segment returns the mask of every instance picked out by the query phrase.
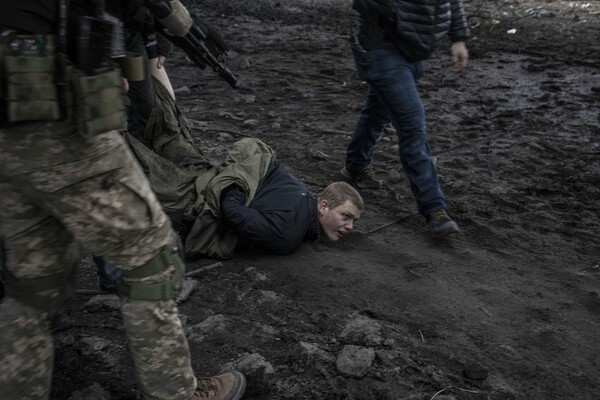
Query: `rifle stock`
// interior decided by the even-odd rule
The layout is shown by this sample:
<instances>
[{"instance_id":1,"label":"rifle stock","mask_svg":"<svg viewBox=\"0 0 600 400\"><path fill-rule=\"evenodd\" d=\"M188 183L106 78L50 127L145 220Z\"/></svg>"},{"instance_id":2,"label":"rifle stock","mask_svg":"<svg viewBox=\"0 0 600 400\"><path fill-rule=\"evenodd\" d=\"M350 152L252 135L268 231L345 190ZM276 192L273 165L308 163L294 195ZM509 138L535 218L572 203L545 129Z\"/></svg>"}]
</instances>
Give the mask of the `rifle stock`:
<instances>
[{"instance_id":1,"label":"rifle stock","mask_svg":"<svg viewBox=\"0 0 600 400\"><path fill-rule=\"evenodd\" d=\"M213 30L203 23L194 15L190 13L193 22L188 32L183 36L179 36L171 35L166 27L162 25L160 21L170 16L172 11L169 1L161 0L150 0L146 5L156 17L156 24L160 31L176 46L183 50L190 59L203 70L207 65L220 75L231 87L236 88L240 87L240 81L229 69L226 65L228 50L226 45L222 38ZM213 51L207 46L207 42L215 50Z\"/></svg>"},{"instance_id":2,"label":"rifle stock","mask_svg":"<svg viewBox=\"0 0 600 400\"><path fill-rule=\"evenodd\" d=\"M176 36L170 36L165 31L165 36L185 52L192 61L202 69L208 65L217 73L233 88L238 88L240 85L240 81L229 69L226 64L228 51L224 46L224 42L221 40L214 41L214 46L219 53L215 56L208 47L206 43L212 40L200 27L195 16L193 16L194 22L189 31L185 36L178 37Z\"/></svg>"}]
</instances>

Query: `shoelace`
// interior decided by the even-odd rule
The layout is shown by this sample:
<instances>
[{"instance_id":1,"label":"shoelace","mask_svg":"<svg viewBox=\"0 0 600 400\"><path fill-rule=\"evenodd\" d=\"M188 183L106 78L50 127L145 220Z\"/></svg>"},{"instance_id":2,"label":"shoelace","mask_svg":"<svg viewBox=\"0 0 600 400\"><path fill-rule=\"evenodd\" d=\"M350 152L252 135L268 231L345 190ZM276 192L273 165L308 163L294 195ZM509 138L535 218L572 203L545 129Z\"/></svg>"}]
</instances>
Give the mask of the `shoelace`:
<instances>
[{"instance_id":1,"label":"shoelace","mask_svg":"<svg viewBox=\"0 0 600 400\"><path fill-rule=\"evenodd\" d=\"M443 209L439 209L434 212L432 216L432 219L438 221L448 218L446 213Z\"/></svg>"},{"instance_id":2,"label":"shoelace","mask_svg":"<svg viewBox=\"0 0 600 400\"><path fill-rule=\"evenodd\" d=\"M360 180L361 176L364 178L368 178L372 180L377 181L377 180L375 177L375 173L370 167L366 167L368 168L363 169L360 174L357 175L358 180L359 178Z\"/></svg>"},{"instance_id":3,"label":"shoelace","mask_svg":"<svg viewBox=\"0 0 600 400\"><path fill-rule=\"evenodd\" d=\"M197 383L197 387L193 398L196 399L209 398L217 394L217 389L218 385L215 383L213 383L213 380L208 378L201 378L199 382Z\"/></svg>"},{"instance_id":4,"label":"shoelace","mask_svg":"<svg viewBox=\"0 0 600 400\"><path fill-rule=\"evenodd\" d=\"M373 170L369 167L368 167L363 170L363 171L366 177L374 178L375 174Z\"/></svg>"}]
</instances>

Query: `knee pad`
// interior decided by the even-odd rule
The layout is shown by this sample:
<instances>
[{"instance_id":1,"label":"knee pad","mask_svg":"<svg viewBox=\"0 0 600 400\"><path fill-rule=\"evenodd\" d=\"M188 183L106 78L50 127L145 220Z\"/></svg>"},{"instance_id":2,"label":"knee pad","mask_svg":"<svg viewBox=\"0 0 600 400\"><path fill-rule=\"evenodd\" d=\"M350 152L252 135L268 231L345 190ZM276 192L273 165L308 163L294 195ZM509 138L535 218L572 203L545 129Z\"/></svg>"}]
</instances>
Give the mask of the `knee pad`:
<instances>
[{"instance_id":1,"label":"knee pad","mask_svg":"<svg viewBox=\"0 0 600 400\"><path fill-rule=\"evenodd\" d=\"M181 288L185 271L185 266L182 260L182 251L181 243L178 236L175 241L170 245L163 248L158 255L143 265L136 268L130 271L123 271L124 278L119 285L119 294L124 297L135 300L142 300L153 301L174 299L178 294ZM174 271L172 275L161 282L144 282L143 279L162 273L170 267L174 267Z\"/></svg>"},{"instance_id":2,"label":"knee pad","mask_svg":"<svg viewBox=\"0 0 600 400\"><path fill-rule=\"evenodd\" d=\"M49 313L51 317L55 315L70 297L74 296L75 290L74 274L75 268L71 268L54 274L28 279L18 278L8 271L4 271L4 278L5 292L7 297L11 297L16 300L44 312Z\"/></svg>"}]
</instances>

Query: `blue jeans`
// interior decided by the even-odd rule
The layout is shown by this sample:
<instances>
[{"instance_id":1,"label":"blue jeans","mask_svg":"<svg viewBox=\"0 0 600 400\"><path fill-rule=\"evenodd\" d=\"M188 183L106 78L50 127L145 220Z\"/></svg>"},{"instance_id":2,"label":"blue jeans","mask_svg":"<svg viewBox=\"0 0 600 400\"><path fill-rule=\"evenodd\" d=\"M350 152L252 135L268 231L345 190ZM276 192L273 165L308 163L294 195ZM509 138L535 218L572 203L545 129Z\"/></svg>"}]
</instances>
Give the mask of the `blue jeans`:
<instances>
[{"instance_id":1,"label":"blue jeans","mask_svg":"<svg viewBox=\"0 0 600 400\"><path fill-rule=\"evenodd\" d=\"M122 278L122 272L109 262L105 256L93 256L93 260L95 264L97 269L98 281L99 286L104 289L112 289L116 290L118 284Z\"/></svg>"},{"instance_id":2,"label":"blue jeans","mask_svg":"<svg viewBox=\"0 0 600 400\"><path fill-rule=\"evenodd\" d=\"M352 49L360 78L369 84L369 90L366 102L361 112L347 150L345 165L347 170L352 173L360 172L372 162L374 145L382 133L384 125L391 121L395 128L399 142L399 157L408 179L420 213L426 216L437 208L446 208L445 200L440 188L427 139L424 108L417 90L416 81L423 73L423 68L420 62L410 62L403 57L393 44L385 42L382 46L367 52L359 43L352 43Z\"/></svg>"}]
</instances>

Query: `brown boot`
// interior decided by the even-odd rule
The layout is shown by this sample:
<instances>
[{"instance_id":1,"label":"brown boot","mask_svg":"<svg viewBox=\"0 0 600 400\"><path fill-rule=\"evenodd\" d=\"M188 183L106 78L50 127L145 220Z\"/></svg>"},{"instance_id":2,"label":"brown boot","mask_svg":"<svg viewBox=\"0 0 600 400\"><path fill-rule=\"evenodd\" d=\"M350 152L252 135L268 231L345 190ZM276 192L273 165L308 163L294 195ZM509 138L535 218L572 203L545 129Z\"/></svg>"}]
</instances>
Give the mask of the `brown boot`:
<instances>
[{"instance_id":1,"label":"brown boot","mask_svg":"<svg viewBox=\"0 0 600 400\"><path fill-rule=\"evenodd\" d=\"M232 371L210 378L203 378L198 381L197 388L191 400L201 399L210 400L240 400L244 393L246 384L246 379L244 375L236 371Z\"/></svg>"}]
</instances>

